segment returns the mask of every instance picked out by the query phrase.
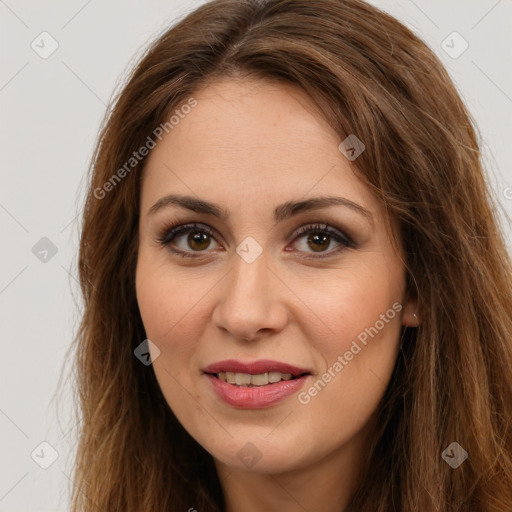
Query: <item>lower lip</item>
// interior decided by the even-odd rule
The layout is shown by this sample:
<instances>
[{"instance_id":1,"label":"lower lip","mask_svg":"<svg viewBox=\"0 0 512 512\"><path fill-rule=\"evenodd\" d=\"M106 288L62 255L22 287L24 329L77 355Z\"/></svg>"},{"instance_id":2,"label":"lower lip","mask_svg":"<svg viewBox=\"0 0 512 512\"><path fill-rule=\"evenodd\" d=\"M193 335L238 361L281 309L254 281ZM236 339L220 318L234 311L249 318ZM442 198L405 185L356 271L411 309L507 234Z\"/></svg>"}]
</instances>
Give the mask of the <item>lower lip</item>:
<instances>
[{"instance_id":1,"label":"lower lip","mask_svg":"<svg viewBox=\"0 0 512 512\"><path fill-rule=\"evenodd\" d=\"M290 380L257 387L242 387L225 382L210 374L205 374L210 381L214 390L221 399L232 406L245 409L256 409L268 407L281 401L298 391L310 375L305 375Z\"/></svg>"}]
</instances>

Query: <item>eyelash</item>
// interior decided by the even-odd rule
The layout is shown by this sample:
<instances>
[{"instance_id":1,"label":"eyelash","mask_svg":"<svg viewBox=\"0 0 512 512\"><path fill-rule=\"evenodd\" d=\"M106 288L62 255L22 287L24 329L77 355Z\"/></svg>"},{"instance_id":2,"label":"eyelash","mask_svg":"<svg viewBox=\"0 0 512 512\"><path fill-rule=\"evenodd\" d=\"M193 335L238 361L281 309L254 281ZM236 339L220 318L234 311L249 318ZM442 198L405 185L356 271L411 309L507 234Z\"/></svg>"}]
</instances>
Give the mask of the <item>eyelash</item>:
<instances>
[{"instance_id":1,"label":"eyelash","mask_svg":"<svg viewBox=\"0 0 512 512\"><path fill-rule=\"evenodd\" d=\"M168 249L173 253L186 258L200 258L205 251L184 251L171 248L170 244L177 236L195 231L205 233L215 239L215 234L213 230L207 226L202 224L191 223L182 225L166 226L157 238L157 242ZM343 246L316 256L303 256L307 259L319 259L333 256L347 248L354 248L356 245L351 238L338 229L325 224L313 224L301 227L294 235L293 242L307 234L326 234Z\"/></svg>"}]
</instances>

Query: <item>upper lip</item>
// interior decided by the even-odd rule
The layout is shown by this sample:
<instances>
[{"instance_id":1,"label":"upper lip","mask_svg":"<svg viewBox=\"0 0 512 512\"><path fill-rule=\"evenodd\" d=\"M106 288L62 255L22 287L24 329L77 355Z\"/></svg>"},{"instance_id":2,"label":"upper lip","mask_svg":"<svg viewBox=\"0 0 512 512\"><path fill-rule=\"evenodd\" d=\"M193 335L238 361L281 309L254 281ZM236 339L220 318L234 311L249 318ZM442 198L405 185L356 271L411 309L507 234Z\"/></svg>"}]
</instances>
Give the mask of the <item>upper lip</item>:
<instances>
[{"instance_id":1,"label":"upper lip","mask_svg":"<svg viewBox=\"0 0 512 512\"><path fill-rule=\"evenodd\" d=\"M252 374L252 375L265 373L274 371L284 373L290 373L294 376L311 373L310 370L301 368L290 364L273 360L258 360L250 362L246 362L230 359L216 362L207 366L202 370L206 373L214 374L222 372L228 372Z\"/></svg>"}]
</instances>

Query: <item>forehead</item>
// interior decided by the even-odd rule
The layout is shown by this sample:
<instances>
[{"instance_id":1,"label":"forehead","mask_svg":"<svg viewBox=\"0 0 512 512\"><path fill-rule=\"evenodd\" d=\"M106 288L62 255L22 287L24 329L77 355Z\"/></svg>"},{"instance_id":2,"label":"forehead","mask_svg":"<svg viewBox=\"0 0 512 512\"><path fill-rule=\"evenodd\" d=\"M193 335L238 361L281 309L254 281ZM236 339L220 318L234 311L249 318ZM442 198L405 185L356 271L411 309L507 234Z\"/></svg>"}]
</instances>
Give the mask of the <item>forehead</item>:
<instances>
[{"instance_id":1,"label":"forehead","mask_svg":"<svg viewBox=\"0 0 512 512\"><path fill-rule=\"evenodd\" d=\"M240 154L250 151L253 159L261 155L257 162L268 161L269 165L292 160L300 161L304 156L318 158L319 154L311 143L322 143L322 146L337 145L337 137L320 115L314 113L314 104L303 92L288 84L275 84L259 81L237 79L217 82L194 93L197 104L180 122L166 138L175 151L180 144L194 150L194 158L207 158L211 150L216 150L216 157L229 165L231 155L235 166L250 166L251 162L239 161Z\"/></svg>"},{"instance_id":2,"label":"forehead","mask_svg":"<svg viewBox=\"0 0 512 512\"><path fill-rule=\"evenodd\" d=\"M374 211L379 206L367 187L357 178L350 163L339 150L340 138L316 110L314 104L304 92L289 84L269 83L262 81L229 79L217 82L197 91L193 96L197 103L162 139L151 152L145 164L143 195L155 200L165 193L178 192L207 197L220 204L256 200L260 201L304 198L310 195L330 195L337 194L357 202Z\"/></svg>"}]
</instances>

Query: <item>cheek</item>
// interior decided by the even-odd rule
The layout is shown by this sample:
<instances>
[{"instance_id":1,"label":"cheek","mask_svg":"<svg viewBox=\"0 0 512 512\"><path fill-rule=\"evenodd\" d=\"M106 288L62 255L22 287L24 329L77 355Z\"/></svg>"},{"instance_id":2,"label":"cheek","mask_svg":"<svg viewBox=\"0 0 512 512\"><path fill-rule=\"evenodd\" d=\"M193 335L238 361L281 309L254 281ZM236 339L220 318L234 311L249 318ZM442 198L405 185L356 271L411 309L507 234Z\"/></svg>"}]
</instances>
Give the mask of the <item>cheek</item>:
<instances>
[{"instance_id":1,"label":"cheek","mask_svg":"<svg viewBox=\"0 0 512 512\"><path fill-rule=\"evenodd\" d=\"M195 396L194 388L192 384L193 375L197 372L195 354L198 346L192 341L200 338L200 334L204 329L204 320L207 316L203 311L200 299L208 288L201 280L187 278L178 271L170 272L168 266L162 264L142 249L139 254L136 277L136 290L139 309L147 337L158 347L160 353L152 365L156 378L170 408L174 411L179 411L188 418L201 417L201 409L198 404L199 396Z\"/></svg>"},{"instance_id":2,"label":"cheek","mask_svg":"<svg viewBox=\"0 0 512 512\"><path fill-rule=\"evenodd\" d=\"M304 402L310 397L311 403L322 409L331 411L336 415L341 415L340 422L347 421L346 412L350 410L351 426L360 426L366 422L382 397L391 376L397 357L401 327L401 315L402 303L400 273L395 273L388 267L373 266L358 269L357 275L347 275L335 281L326 281L323 287L316 288L306 302L315 306L303 321L302 328L309 331L308 339L315 340L315 351L321 355L321 371L311 388L305 390L308 396L302 395ZM313 325L322 330L310 330Z\"/></svg>"},{"instance_id":3,"label":"cheek","mask_svg":"<svg viewBox=\"0 0 512 512\"><path fill-rule=\"evenodd\" d=\"M389 267L372 263L354 268L353 272L343 268L336 276L326 277L321 283L317 280L314 285L307 286L307 292L303 294L305 304L309 307L304 309L308 318L302 326L313 325L317 328L321 325L321 332L325 334L326 346L336 350L342 349L347 341L349 342L381 319L381 315L385 315L385 325L400 324L400 314L392 307L394 303L402 301L402 290L400 273ZM387 316L385 312L392 309ZM339 343L333 342L334 337ZM378 326L382 327L380 321Z\"/></svg>"},{"instance_id":4,"label":"cheek","mask_svg":"<svg viewBox=\"0 0 512 512\"><path fill-rule=\"evenodd\" d=\"M175 269L170 271L169 266L153 258L145 251L141 249L137 265L136 284L137 301L147 336L164 347L176 336L178 330L180 339L195 339L203 326L199 319L202 310L201 299L211 287L201 278L191 279L190 275Z\"/></svg>"}]
</instances>

